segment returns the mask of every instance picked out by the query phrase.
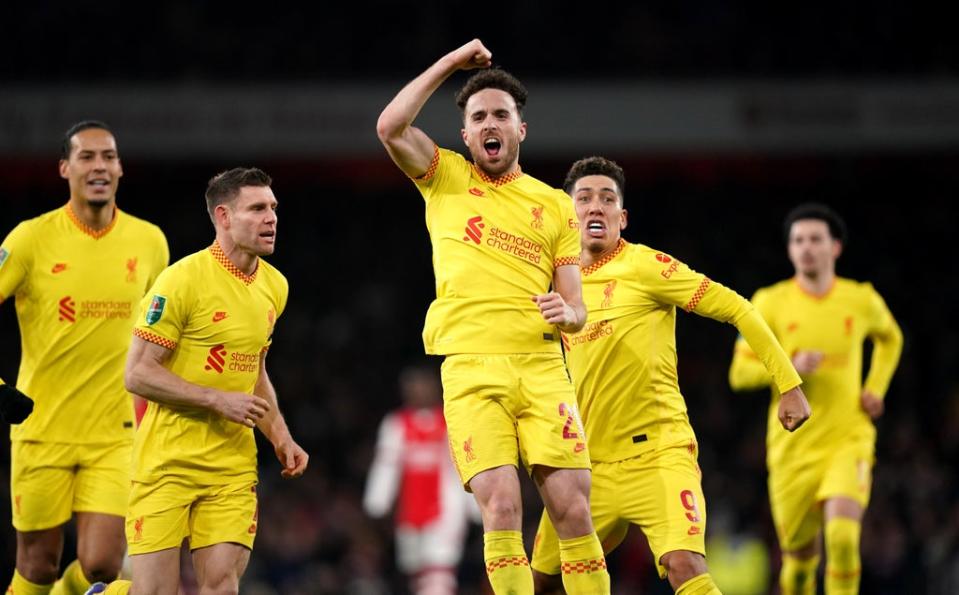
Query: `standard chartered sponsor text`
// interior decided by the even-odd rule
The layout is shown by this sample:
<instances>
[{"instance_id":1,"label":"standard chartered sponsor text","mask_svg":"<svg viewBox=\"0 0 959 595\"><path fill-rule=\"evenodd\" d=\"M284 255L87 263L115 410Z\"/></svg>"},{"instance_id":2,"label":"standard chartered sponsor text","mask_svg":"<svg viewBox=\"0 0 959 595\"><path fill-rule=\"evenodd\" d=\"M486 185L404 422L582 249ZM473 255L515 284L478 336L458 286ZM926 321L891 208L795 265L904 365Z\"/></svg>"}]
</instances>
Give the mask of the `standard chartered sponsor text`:
<instances>
[{"instance_id":1,"label":"standard chartered sponsor text","mask_svg":"<svg viewBox=\"0 0 959 595\"><path fill-rule=\"evenodd\" d=\"M249 353L231 352L230 357L230 363L228 367L229 371L244 372L254 372L258 370L259 357L259 353Z\"/></svg>"},{"instance_id":2,"label":"standard chartered sponsor text","mask_svg":"<svg viewBox=\"0 0 959 595\"><path fill-rule=\"evenodd\" d=\"M105 319L130 318L132 315L132 302L128 301L96 300L86 300L79 303L79 318L92 318Z\"/></svg>"},{"instance_id":3,"label":"standard chartered sponsor text","mask_svg":"<svg viewBox=\"0 0 959 595\"><path fill-rule=\"evenodd\" d=\"M518 236L495 227L491 227L486 242L488 246L495 248L535 264L539 263L541 259L542 248L541 244L532 241L522 236Z\"/></svg>"},{"instance_id":4,"label":"standard chartered sponsor text","mask_svg":"<svg viewBox=\"0 0 959 595\"><path fill-rule=\"evenodd\" d=\"M572 346L596 340L603 337L611 335L613 332L612 324L607 320L601 321L589 324L579 333L570 337Z\"/></svg>"}]
</instances>

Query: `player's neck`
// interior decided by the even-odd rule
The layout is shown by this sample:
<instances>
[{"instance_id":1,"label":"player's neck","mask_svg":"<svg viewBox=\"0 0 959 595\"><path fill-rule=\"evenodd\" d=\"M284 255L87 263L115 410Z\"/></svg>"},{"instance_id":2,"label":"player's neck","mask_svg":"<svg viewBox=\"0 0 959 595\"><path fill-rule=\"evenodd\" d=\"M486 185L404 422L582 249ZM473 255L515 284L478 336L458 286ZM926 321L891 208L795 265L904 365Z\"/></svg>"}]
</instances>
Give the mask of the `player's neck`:
<instances>
[{"instance_id":1,"label":"player's neck","mask_svg":"<svg viewBox=\"0 0 959 595\"><path fill-rule=\"evenodd\" d=\"M602 248L596 251L594 251L587 247L583 247L580 256L580 267L588 267L606 257L617 249L620 243L620 239L618 238L608 246Z\"/></svg>"},{"instance_id":2,"label":"player's neck","mask_svg":"<svg viewBox=\"0 0 959 595\"><path fill-rule=\"evenodd\" d=\"M111 199L103 204L93 204L82 199L71 197L68 204L70 209L79 221L92 230L99 231L108 227L112 222L116 214L115 200Z\"/></svg>"},{"instance_id":3,"label":"player's neck","mask_svg":"<svg viewBox=\"0 0 959 595\"><path fill-rule=\"evenodd\" d=\"M835 274L834 270L828 270L826 271L809 274L797 272L795 278L801 289L810 294L817 296L822 296L828 293L831 289L835 281Z\"/></svg>"},{"instance_id":4,"label":"player's neck","mask_svg":"<svg viewBox=\"0 0 959 595\"><path fill-rule=\"evenodd\" d=\"M258 265L258 256L248 251L244 250L231 239L228 234L217 234L216 240L223 252L233 265L244 274L248 276L252 275L256 270Z\"/></svg>"}]
</instances>

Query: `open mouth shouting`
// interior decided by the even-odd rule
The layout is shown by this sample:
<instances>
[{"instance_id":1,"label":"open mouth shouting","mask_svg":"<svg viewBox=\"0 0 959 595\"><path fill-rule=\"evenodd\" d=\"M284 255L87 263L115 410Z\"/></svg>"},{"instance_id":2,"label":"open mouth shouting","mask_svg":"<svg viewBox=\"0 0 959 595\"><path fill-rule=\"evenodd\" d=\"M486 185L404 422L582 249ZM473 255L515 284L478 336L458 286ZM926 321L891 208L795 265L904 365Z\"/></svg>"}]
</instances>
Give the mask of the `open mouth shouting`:
<instances>
[{"instance_id":1,"label":"open mouth shouting","mask_svg":"<svg viewBox=\"0 0 959 595\"><path fill-rule=\"evenodd\" d=\"M601 238L605 236L607 228L605 222L597 219L589 219L585 226L586 232L589 237L596 238Z\"/></svg>"},{"instance_id":2,"label":"open mouth shouting","mask_svg":"<svg viewBox=\"0 0 959 595\"><path fill-rule=\"evenodd\" d=\"M497 157L502 147L502 143L501 140L495 137L487 137L483 143L483 147L486 153L490 157Z\"/></svg>"}]
</instances>

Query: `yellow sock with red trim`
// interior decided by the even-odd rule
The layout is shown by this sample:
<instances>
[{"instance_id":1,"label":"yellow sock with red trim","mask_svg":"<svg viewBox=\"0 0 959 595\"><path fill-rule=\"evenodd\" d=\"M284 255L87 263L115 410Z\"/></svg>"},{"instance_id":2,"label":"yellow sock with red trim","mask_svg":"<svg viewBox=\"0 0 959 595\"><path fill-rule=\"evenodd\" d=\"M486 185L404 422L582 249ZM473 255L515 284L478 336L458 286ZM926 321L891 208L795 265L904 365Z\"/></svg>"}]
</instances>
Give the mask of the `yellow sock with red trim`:
<instances>
[{"instance_id":1,"label":"yellow sock with red trim","mask_svg":"<svg viewBox=\"0 0 959 595\"><path fill-rule=\"evenodd\" d=\"M804 559L784 554L782 560L782 566L780 574L780 586L782 595L816 595L816 573L820 560L820 556Z\"/></svg>"},{"instance_id":2,"label":"yellow sock with red trim","mask_svg":"<svg viewBox=\"0 0 959 595\"><path fill-rule=\"evenodd\" d=\"M79 560L74 560L66 568L60 578L54 585L49 595L83 595L90 588L91 584L86 578L80 565Z\"/></svg>"},{"instance_id":3,"label":"yellow sock with red trim","mask_svg":"<svg viewBox=\"0 0 959 595\"><path fill-rule=\"evenodd\" d=\"M711 577L710 573L705 573L696 576L688 580L678 587L675 591L676 595L721 595L721 592Z\"/></svg>"},{"instance_id":4,"label":"yellow sock with red trim","mask_svg":"<svg viewBox=\"0 0 959 595\"><path fill-rule=\"evenodd\" d=\"M109 584L107 588L102 595L127 595L132 587L132 582L127 580L116 580Z\"/></svg>"},{"instance_id":5,"label":"yellow sock with red trim","mask_svg":"<svg viewBox=\"0 0 959 595\"><path fill-rule=\"evenodd\" d=\"M839 517L826 521L825 530L826 566L825 571L825 591L827 595L836 595L857 594L859 590L861 568L859 548L860 544L861 522L849 518Z\"/></svg>"},{"instance_id":6,"label":"yellow sock with red trim","mask_svg":"<svg viewBox=\"0 0 959 595\"><path fill-rule=\"evenodd\" d=\"M601 544L595 532L586 535L571 539L559 541L562 581L566 592L570 595L608 595L611 589L609 576Z\"/></svg>"},{"instance_id":7,"label":"yellow sock with red trim","mask_svg":"<svg viewBox=\"0 0 959 595\"><path fill-rule=\"evenodd\" d=\"M500 595L533 595L534 591L532 574L523 544L521 531L489 531L484 534L484 556L488 578L495 594Z\"/></svg>"},{"instance_id":8,"label":"yellow sock with red trim","mask_svg":"<svg viewBox=\"0 0 959 595\"><path fill-rule=\"evenodd\" d=\"M17 570L14 570L14 574L7 591L7 595L49 595L52 588L53 584L42 585L33 583L24 578Z\"/></svg>"}]
</instances>

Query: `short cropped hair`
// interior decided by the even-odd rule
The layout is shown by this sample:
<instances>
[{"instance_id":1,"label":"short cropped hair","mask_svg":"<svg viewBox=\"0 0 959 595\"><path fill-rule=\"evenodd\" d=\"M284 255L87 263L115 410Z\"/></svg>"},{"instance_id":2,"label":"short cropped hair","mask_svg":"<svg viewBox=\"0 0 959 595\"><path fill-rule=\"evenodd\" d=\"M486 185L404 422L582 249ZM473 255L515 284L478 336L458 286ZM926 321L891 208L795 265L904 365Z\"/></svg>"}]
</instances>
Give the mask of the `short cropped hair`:
<instances>
[{"instance_id":1,"label":"short cropped hair","mask_svg":"<svg viewBox=\"0 0 959 595\"><path fill-rule=\"evenodd\" d=\"M528 96L526 88L515 76L499 68L492 68L478 71L468 79L456 96L456 104L464 116L467 102L472 95L487 88L499 89L511 95L515 102L518 111L521 116Z\"/></svg>"},{"instance_id":2,"label":"short cropped hair","mask_svg":"<svg viewBox=\"0 0 959 595\"><path fill-rule=\"evenodd\" d=\"M72 151L72 137L82 131L89 129L101 129L113 135L113 131L107 124L102 121L89 119L81 121L73 125L65 132L62 140L61 153L61 159L68 160Z\"/></svg>"},{"instance_id":3,"label":"short cropped hair","mask_svg":"<svg viewBox=\"0 0 959 595\"><path fill-rule=\"evenodd\" d=\"M576 183L580 178L593 175L599 175L606 176L614 180L618 188L621 206L624 201L625 174L623 170L616 162L600 156L592 156L578 160L570 167L563 184L563 189L570 195Z\"/></svg>"},{"instance_id":4,"label":"short cropped hair","mask_svg":"<svg viewBox=\"0 0 959 595\"><path fill-rule=\"evenodd\" d=\"M259 168L244 168L238 167L217 174L209 180L205 195L208 212L212 219L215 208L219 205L233 201L239 193L241 188L250 186L257 187L270 187L273 179Z\"/></svg>"},{"instance_id":5,"label":"short cropped hair","mask_svg":"<svg viewBox=\"0 0 959 595\"><path fill-rule=\"evenodd\" d=\"M801 204L790 211L785 218L783 228L784 240L788 245L792 224L799 220L810 219L823 221L827 224L831 237L845 246L847 241L847 229L844 221L832 208L820 203L811 202Z\"/></svg>"}]
</instances>

